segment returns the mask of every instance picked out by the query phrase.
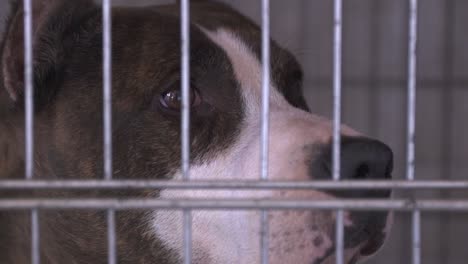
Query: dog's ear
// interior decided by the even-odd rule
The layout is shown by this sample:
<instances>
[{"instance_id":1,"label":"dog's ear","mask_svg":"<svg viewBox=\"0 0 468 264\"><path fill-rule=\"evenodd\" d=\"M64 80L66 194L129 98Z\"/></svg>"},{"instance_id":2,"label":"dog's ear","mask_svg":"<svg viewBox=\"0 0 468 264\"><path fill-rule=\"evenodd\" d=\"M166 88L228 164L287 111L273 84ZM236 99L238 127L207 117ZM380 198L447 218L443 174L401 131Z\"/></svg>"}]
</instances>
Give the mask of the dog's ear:
<instances>
[{"instance_id":1,"label":"dog's ear","mask_svg":"<svg viewBox=\"0 0 468 264\"><path fill-rule=\"evenodd\" d=\"M63 43L66 37L73 33L70 29L76 26L80 22L80 18L95 7L91 0L32 0L32 15L33 23L32 27L33 59L33 73L35 101L51 98L55 91L59 78L65 52ZM1 59L2 83L10 98L16 103L23 101L24 87L24 11L23 0L12 1L12 9L10 17L7 21L6 33L4 37L3 48L1 51Z\"/></svg>"}]
</instances>

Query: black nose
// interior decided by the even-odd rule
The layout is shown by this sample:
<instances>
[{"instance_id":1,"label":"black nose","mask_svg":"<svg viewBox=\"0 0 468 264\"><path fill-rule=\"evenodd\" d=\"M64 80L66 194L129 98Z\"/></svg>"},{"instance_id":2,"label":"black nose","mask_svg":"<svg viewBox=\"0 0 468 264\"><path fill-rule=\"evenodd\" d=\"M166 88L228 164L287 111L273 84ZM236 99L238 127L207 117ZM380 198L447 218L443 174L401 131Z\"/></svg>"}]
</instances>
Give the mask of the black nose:
<instances>
[{"instance_id":1,"label":"black nose","mask_svg":"<svg viewBox=\"0 0 468 264\"><path fill-rule=\"evenodd\" d=\"M340 176L342 180L386 180L391 179L391 175L393 168L393 154L391 149L385 144L377 140L361 137L353 137L343 136L341 139L341 172ZM332 178L332 143L329 143L313 155L310 169L311 179L326 180ZM385 198L389 197L391 192L388 190L350 190L348 191L332 191L333 194L341 197L358 198Z\"/></svg>"},{"instance_id":2,"label":"black nose","mask_svg":"<svg viewBox=\"0 0 468 264\"><path fill-rule=\"evenodd\" d=\"M390 148L382 142L376 140L365 138L361 138L343 137L341 145L341 178L348 180L377 180L390 179L393 168L393 154Z\"/></svg>"}]
</instances>

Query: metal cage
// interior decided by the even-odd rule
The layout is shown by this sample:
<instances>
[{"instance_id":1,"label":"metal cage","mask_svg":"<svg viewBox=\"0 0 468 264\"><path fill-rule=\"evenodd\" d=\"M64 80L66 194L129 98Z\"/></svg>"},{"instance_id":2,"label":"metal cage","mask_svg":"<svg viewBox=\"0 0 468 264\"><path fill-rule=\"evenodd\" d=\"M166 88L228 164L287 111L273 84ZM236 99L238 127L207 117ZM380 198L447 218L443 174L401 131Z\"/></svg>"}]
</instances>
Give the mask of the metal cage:
<instances>
[{"instance_id":1,"label":"metal cage","mask_svg":"<svg viewBox=\"0 0 468 264\"><path fill-rule=\"evenodd\" d=\"M33 122L33 97L32 62L33 57L32 42L32 21L31 0L24 0L25 72L25 90L26 158L25 169L26 173L24 181L0 181L0 189L94 189L141 188L208 189L225 188L248 189L373 189L426 190L435 189L464 190L468 188L468 181L422 180L415 179L415 163L416 81L418 0L408 0L409 10L408 33L409 31L408 56L407 104L408 104L406 180L383 181L340 181L340 140L342 76L342 33L343 19L342 0L334 0L333 51L333 181L293 182L278 182L268 181L268 150L269 118L270 49L269 45L270 33L270 0L262 0L262 59L263 65L261 146L261 174L258 182L191 182L189 163L189 122L190 118L189 105L189 47L190 43L189 20L189 0L181 0L181 21L182 87L183 101L181 129L183 181L158 181L112 180L112 134L111 89L112 85L111 0L103 0L103 14L104 40L103 44L104 112L104 171L103 180L83 181L45 181L32 179L34 167L33 160ZM108 264L117 264L115 225L115 211L127 209L166 209L183 211L184 239L184 263L191 263L191 211L199 209L230 209L261 210L261 257L262 263L268 263L268 210L279 209L314 209L333 210L337 212L336 231L336 264L343 264L344 231L343 224L343 210L384 210L409 211L412 215L412 264L421 264L421 211L468 211L468 200L432 200L407 198L391 200L342 200L318 201L298 200L294 201L244 200L190 200L136 199L121 200L115 199L74 199L70 200L32 199L0 199L0 210L13 210L26 209L31 211L32 249L32 264L40 264L40 242L38 211L53 209L107 209L108 237Z\"/></svg>"}]
</instances>

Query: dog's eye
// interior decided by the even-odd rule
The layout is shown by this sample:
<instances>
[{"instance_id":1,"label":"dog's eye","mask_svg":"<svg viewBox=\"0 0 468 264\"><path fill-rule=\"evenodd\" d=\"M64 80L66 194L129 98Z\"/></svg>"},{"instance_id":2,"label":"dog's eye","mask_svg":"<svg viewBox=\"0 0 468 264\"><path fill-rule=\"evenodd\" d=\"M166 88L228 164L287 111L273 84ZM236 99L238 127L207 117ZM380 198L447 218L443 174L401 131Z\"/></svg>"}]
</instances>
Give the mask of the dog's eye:
<instances>
[{"instance_id":1,"label":"dog's eye","mask_svg":"<svg viewBox=\"0 0 468 264\"><path fill-rule=\"evenodd\" d=\"M161 94L159 102L160 102L161 107L162 107L169 110L176 111L180 111L182 108L182 93L178 87L177 89L169 90ZM201 102L201 98L198 91L194 88L190 88L190 107L194 107L200 104Z\"/></svg>"}]
</instances>

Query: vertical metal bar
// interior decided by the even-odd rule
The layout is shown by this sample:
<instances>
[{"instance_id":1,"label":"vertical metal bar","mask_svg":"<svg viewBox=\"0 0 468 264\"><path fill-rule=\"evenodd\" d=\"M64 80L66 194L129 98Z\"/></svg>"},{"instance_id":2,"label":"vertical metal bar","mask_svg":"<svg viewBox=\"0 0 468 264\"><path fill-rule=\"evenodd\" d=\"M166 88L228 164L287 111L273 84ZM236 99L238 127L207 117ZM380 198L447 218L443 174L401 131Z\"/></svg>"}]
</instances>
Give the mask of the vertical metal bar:
<instances>
[{"instance_id":1,"label":"vertical metal bar","mask_svg":"<svg viewBox=\"0 0 468 264\"><path fill-rule=\"evenodd\" d=\"M185 210L183 211L183 215L184 235L183 233L184 238L183 240L184 246L183 244L184 252L184 263L187 264L191 263L192 255L192 215L190 210Z\"/></svg>"},{"instance_id":2,"label":"vertical metal bar","mask_svg":"<svg viewBox=\"0 0 468 264\"><path fill-rule=\"evenodd\" d=\"M190 43L189 20L189 0L181 0L181 52L182 56L181 60L182 76L181 88L182 92L182 115L181 128L182 158L182 171L184 180L188 180L189 178L190 143Z\"/></svg>"},{"instance_id":3,"label":"vertical metal bar","mask_svg":"<svg viewBox=\"0 0 468 264\"><path fill-rule=\"evenodd\" d=\"M262 105L261 128L261 151L260 155L261 161L261 180L268 180L269 152L269 121L270 116L269 113L270 109L269 105L270 101L270 0L262 0L262 76ZM260 234L261 239L260 243L261 255L261 264L268 264L269 260L268 254L269 242L269 235L268 212L262 209L261 214L260 225L261 229Z\"/></svg>"},{"instance_id":4,"label":"vertical metal bar","mask_svg":"<svg viewBox=\"0 0 468 264\"><path fill-rule=\"evenodd\" d=\"M190 26L189 22L190 18L190 4L189 0L182 0L181 3L181 59L182 79L181 83L182 97L182 109L181 134L182 158L181 156L183 180L189 181L190 176L189 172L190 168L190 93ZM183 210L183 229L184 264L190 264L192 259L192 216L190 210Z\"/></svg>"},{"instance_id":5,"label":"vertical metal bar","mask_svg":"<svg viewBox=\"0 0 468 264\"><path fill-rule=\"evenodd\" d=\"M342 4L341 0L335 0L334 17L334 61L333 66L333 92L334 90L333 99L334 99L333 106L333 179L336 181L340 179L340 167L341 163L340 154L341 151L340 146L341 142L340 133L341 115L341 111L342 67L342 57Z\"/></svg>"},{"instance_id":6,"label":"vertical metal bar","mask_svg":"<svg viewBox=\"0 0 468 264\"><path fill-rule=\"evenodd\" d=\"M33 24L33 19L32 4L31 0L24 0L23 6L24 16L24 45L25 49L24 62L25 103L25 126L26 130L25 139L25 173L26 179L31 180L33 179L34 169L34 116L34 103L33 98L34 98L33 75L33 32L32 28ZM31 264L40 264L40 241L39 224L38 209L31 210Z\"/></svg>"},{"instance_id":7,"label":"vertical metal bar","mask_svg":"<svg viewBox=\"0 0 468 264\"><path fill-rule=\"evenodd\" d=\"M261 228L260 232L261 240L261 263L264 264L268 264L269 260L269 232L268 213L266 210L262 210L261 213L261 217L260 222Z\"/></svg>"},{"instance_id":8,"label":"vertical metal bar","mask_svg":"<svg viewBox=\"0 0 468 264\"><path fill-rule=\"evenodd\" d=\"M31 238L31 242L32 246L31 255L32 256L31 261L32 264L39 264L40 262L40 239L39 226L39 222L38 209L33 209L31 213L31 227L32 231Z\"/></svg>"},{"instance_id":9,"label":"vertical metal bar","mask_svg":"<svg viewBox=\"0 0 468 264\"><path fill-rule=\"evenodd\" d=\"M112 180L112 70L111 37L111 13L110 0L103 0L103 74L103 102L104 110L103 108L104 117L103 115L104 125L104 172L106 180Z\"/></svg>"},{"instance_id":10,"label":"vertical metal bar","mask_svg":"<svg viewBox=\"0 0 468 264\"><path fill-rule=\"evenodd\" d=\"M416 104L416 69L417 35L417 0L410 0L410 8L409 31L408 70L408 118L407 145L407 180L414 180L414 170L415 148L415 118Z\"/></svg>"},{"instance_id":11,"label":"vertical metal bar","mask_svg":"<svg viewBox=\"0 0 468 264\"><path fill-rule=\"evenodd\" d=\"M107 209L107 224L108 244L108 264L116 264L117 262L117 256L116 247L117 249L116 240L116 236L115 215L115 211L111 209Z\"/></svg>"},{"instance_id":12,"label":"vertical metal bar","mask_svg":"<svg viewBox=\"0 0 468 264\"><path fill-rule=\"evenodd\" d=\"M344 215L343 210L338 210L336 216L336 263L340 263L340 264L344 263L344 251L343 253L344 245Z\"/></svg>"},{"instance_id":13,"label":"vertical metal bar","mask_svg":"<svg viewBox=\"0 0 468 264\"><path fill-rule=\"evenodd\" d=\"M32 179L33 175L34 165L33 161L34 145L33 133L34 127L34 119L33 115L34 109L34 104L33 100L34 96L33 77L33 62L32 31L32 5L31 0L24 0L24 33L25 59L24 63L25 85L25 121L26 135L25 142L26 162L25 173L27 179Z\"/></svg>"},{"instance_id":14,"label":"vertical metal bar","mask_svg":"<svg viewBox=\"0 0 468 264\"><path fill-rule=\"evenodd\" d=\"M103 0L103 70L103 105L104 135L104 178L107 180L112 180L113 173L112 156L112 33L111 0ZM110 209L107 210L108 252L108 264L117 264L115 216L115 212Z\"/></svg>"},{"instance_id":15,"label":"vertical metal bar","mask_svg":"<svg viewBox=\"0 0 468 264\"><path fill-rule=\"evenodd\" d=\"M411 181L414 180L415 163L415 130L416 108L416 71L417 49L417 36L418 2L417 0L410 0L409 5L409 36L408 59L408 109L407 154L407 179ZM414 210L412 214L412 264L421 264L421 232L420 210Z\"/></svg>"},{"instance_id":16,"label":"vertical metal bar","mask_svg":"<svg viewBox=\"0 0 468 264\"><path fill-rule=\"evenodd\" d=\"M421 249L421 236L420 232L421 228L420 229L421 222L421 218L420 211L418 210L414 210L412 214L412 263L415 264L420 264L421 262L421 253L420 255Z\"/></svg>"},{"instance_id":17,"label":"vertical metal bar","mask_svg":"<svg viewBox=\"0 0 468 264\"><path fill-rule=\"evenodd\" d=\"M262 59L263 63L262 68L262 101L261 134L261 179L265 181L268 177L268 163L269 157L268 153L269 145L268 147L269 129L269 107L270 85L270 31L269 4L269 0L262 0Z\"/></svg>"},{"instance_id":18,"label":"vertical metal bar","mask_svg":"<svg viewBox=\"0 0 468 264\"><path fill-rule=\"evenodd\" d=\"M341 153L341 140L340 135L341 113L341 100L342 78L342 0L334 0L334 51L333 74L333 89L334 93L333 98L334 98L333 107L333 180L337 181L340 180L340 173L341 161L340 157ZM336 264L344 264L344 240L343 211L338 209L336 216Z\"/></svg>"}]
</instances>

